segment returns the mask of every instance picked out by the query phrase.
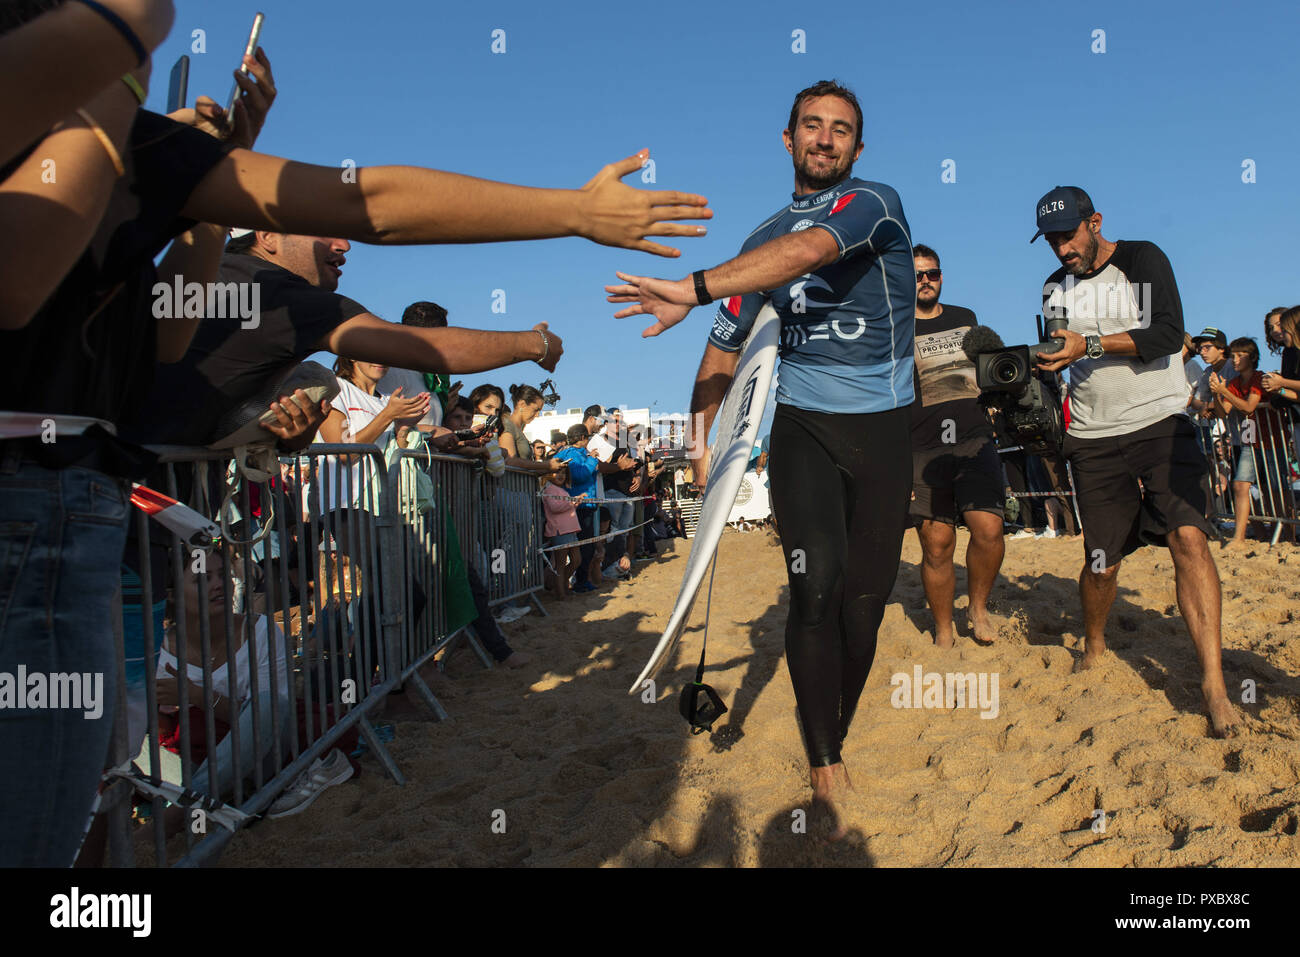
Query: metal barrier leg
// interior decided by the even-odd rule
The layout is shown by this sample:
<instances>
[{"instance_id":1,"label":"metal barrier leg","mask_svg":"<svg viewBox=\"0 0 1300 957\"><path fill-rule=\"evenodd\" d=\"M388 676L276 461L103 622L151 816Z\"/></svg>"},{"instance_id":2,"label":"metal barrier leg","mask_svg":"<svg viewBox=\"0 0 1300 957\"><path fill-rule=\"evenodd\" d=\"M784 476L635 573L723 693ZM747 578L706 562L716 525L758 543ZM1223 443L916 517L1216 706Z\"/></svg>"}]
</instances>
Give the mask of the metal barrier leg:
<instances>
[{"instance_id":1,"label":"metal barrier leg","mask_svg":"<svg viewBox=\"0 0 1300 957\"><path fill-rule=\"evenodd\" d=\"M485 668L490 669L494 666L494 661L484 648L472 625L466 625L462 630L461 634L476 654Z\"/></svg>"},{"instance_id":2,"label":"metal barrier leg","mask_svg":"<svg viewBox=\"0 0 1300 957\"><path fill-rule=\"evenodd\" d=\"M417 694L431 710L436 720L440 722L450 720L450 716L430 690L419 673L412 673L407 680L408 685L414 688Z\"/></svg>"},{"instance_id":3,"label":"metal barrier leg","mask_svg":"<svg viewBox=\"0 0 1300 957\"><path fill-rule=\"evenodd\" d=\"M549 615L539 598L539 591L534 591L529 594L529 598L543 616L549 617Z\"/></svg>"},{"instance_id":4,"label":"metal barrier leg","mask_svg":"<svg viewBox=\"0 0 1300 957\"><path fill-rule=\"evenodd\" d=\"M370 749L380 760L389 775L399 787L406 783L405 779L388 751L378 737L368 715L362 717L357 725L361 734L366 741Z\"/></svg>"},{"instance_id":5,"label":"metal barrier leg","mask_svg":"<svg viewBox=\"0 0 1300 957\"><path fill-rule=\"evenodd\" d=\"M109 866L117 868L133 868L135 864L131 816L131 802L134 790L130 784L119 779L110 786L103 789L100 808L106 812L109 831ZM114 713L114 724L108 756L110 765L117 768L127 761L126 692L125 659L121 591L120 584L115 592L111 612L116 650L117 690Z\"/></svg>"}]
</instances>

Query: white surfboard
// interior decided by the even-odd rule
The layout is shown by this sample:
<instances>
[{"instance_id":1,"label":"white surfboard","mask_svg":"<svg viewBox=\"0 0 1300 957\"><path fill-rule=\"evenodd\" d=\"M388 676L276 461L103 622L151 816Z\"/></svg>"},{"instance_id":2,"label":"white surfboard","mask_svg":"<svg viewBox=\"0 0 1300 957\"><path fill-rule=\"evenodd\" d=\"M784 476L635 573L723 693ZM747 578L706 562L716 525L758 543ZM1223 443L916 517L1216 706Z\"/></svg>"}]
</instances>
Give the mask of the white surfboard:
<instances>
[{"instance_id":1,"label":"white surfboard","mask_svg":"<svg viewBox=\"0 0 1300 957\"><path fill-rule=\"evenodd\" d=\"M758 522L770 517L771 511L769 490L764 481L766 473L761 476L755 471L749 471L744 474L731 510L727 519L728 526L746 522Z\"/></svg>"},{"instance_id":2,"label":"white surfboard","mask_svg":"<svg viewBox=\"0 0 1300 957\"><path fill-rule=\"evenodd\" d=\"M757 316L741 355L734 378L720 408L717 423L717 436L711 450L708 480L691 550L686 563L681 587L667 625L647 663L628 694L640 694L644 680L654 676L667 660L683 634L693 606L736 500L763 417L777 357L780 320L770 303L764 305Z\"/></svg>"}]
</instances>

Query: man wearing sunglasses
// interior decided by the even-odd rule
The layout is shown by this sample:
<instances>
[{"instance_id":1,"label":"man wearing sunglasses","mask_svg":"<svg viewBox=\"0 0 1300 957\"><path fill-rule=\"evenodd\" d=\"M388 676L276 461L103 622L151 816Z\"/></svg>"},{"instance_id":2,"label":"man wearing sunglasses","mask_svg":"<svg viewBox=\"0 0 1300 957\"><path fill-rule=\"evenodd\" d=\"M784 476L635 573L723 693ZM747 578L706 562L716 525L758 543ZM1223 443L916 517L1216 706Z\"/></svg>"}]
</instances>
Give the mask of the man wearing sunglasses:
<instances>
[{"instance_id":1,"label":"man wearing sunglasses","mask_svg":"<svg viewBox=\"0 0 1300 957\"><path fill-rule=\"evenodd\" d=\"M922 579L934 622L934 644L945 649L954 645L953 602L955 587L954 560L957 522L962 521L971 532L966 554L969 593L968 620L973 639L982 644L990 643L996 634L987 612L987 601L1004 556L1003 523L1004 500L1002 471L990 421L979 403L974 364L961 349L964 337L978 321L972 310L939 302L943 282L938 253L926 245L913 245L916 287L915 366L914 390L917 396L912 408L913 496L909 511L923 550Z\"/></svg>"}]
</instances>

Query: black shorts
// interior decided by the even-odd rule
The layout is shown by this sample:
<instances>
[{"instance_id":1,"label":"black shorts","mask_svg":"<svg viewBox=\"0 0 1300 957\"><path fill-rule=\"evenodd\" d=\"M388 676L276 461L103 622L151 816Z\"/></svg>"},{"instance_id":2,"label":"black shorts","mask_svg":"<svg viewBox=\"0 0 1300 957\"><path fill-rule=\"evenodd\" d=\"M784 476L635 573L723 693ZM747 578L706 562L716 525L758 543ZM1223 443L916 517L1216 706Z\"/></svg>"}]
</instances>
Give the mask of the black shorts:
<instances>
[{"instance_id":1,"label":"black shorts","mask_svg":"<svg viewBox=\"0 0 1300 957\"><path fill-rule=\"evenodd\" d=\"M1214 533L1204 516L1206 509L1205 464L1196 441L1195 428L1187 418L1176 414L1130 434L1097 439L1080 439L1067 434L1062 452L1070 462L1083 526L1086 561L1096 569L1114 566L1120 559L1146 544L1165 545L1168 532L1182 526L1195 526L1211 537Z\"/></svg>"},{"instance_id":2,"label":"black shorts","mask_svg":"<svg viewBox=\"0 0 1300 957\"><path fill-rule=\"evenodd\" d=\"M1001 462L995 442L990 438L978 437L952 446L913 452L913 496L908 512L914 524L929 519L956 526L960 514L970 511L984 511L1004 515L1005 491Z\"/></svg>"}]
</instances>

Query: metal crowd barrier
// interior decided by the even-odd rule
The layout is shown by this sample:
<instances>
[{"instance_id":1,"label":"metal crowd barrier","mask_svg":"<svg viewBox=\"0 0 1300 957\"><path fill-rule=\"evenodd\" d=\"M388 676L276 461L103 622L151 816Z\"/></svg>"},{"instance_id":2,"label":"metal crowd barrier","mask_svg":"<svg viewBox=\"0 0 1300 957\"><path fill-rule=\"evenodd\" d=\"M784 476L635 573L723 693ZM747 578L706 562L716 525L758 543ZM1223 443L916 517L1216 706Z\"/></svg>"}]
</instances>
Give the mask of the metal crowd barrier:
<instances>
[{"instance_id":1,"label":"metal crowd barrier","mask_svg":"<svg viewBox=\"0 0 1300 957\"><path fill-rule=\"evenodd\" d=\"M535 594L544 587L541 548L544 524L536 474L508 467L502 477L493 477L475 460L423 450L399 450L389 468L390 500L396 502L400 518L402 582L401 607L405 623L399 655L400 682L410 682L440 721L448 716L418 674L418 669L442 649L463 636L486 667L493 662L468 624L453 625L448 619L452 596L447 595L446 571L461 563L483 584L489 608L523 596L534 602L543 615L547 613Z\"/></svg>"},{"instance_id":2,"label":"metal crowd barrier","mask_svg":"<svg viewBox=\"0 0 1300 957\"><path fill-rule=\"evenodd\" d=\"M1259 499L1251 495L1249 521L1274 525L1271 544L1277 544L1284 526L1294 527L1300 524L1300 507L1291 478L1291 457L1294 450L1293 431L1288 417L1283 411L1261 403L1254 415L1254 443L1243 442L1253 457ZM1212 440L1206 453L1207 475L1211 491L1211 501L1215 519L1219 521L1236 521L1231 483L1234 472L1230 458L1226 460L1218 454ZM1227 431L1219 436L1226 451L1231 451Z\"/></svg>"},{"instance_id":3,"label":"metal crowd barrier","mask_svg":"<svg viewBox=\"0 0 1300 957\"><path fill-rule=\"evenodd\" d=\"M116 618L120 678L129 662L138 666L130 688L121 680L107 782L99 804L107 819L110 864L131 867L137 855L131 813L133 791L148 796L154 863L196 866L214 862L237 829L269 809L286 788L345 737L358 733L396 783L405 780L370 722L370 712L409 677L440 719L447 716L414 671L449 642L443 568L450 549L458 543L467 561L478 560L494 604L541 589L541 508L535 475L512 471L495 480L465 459L415 452L400 452L389 469L376 446L313 445L301 456L282 457L270 482L239 481L235 494L225 496L229 456L198 449L162 448L160 491L210 517L225 514L224 541L207 550L164 530L138 509L133 518L141 583L139 644L127 648L120 614ZM150 574L150 542L167 551L173 597L163 635L156 633L152 611L158 584ZM430 481L421 497L417 469ZM163 727L160 704L171 718Z\"/></svg>"},{"instance_id":4,"label":"metal crowd barrier","mask_svg":"<svg viewBox=\"0 0 1300 957\"><path fill-rule=\"evenodd\" d=\"M1067 489L1047 491L1029 491L1019 492L1012 490L1009 496L1017 499L1052 498L1057 499L1064 498L1068 500L1072 510L1076 529L1082 534L1083 525L1077 502L1077 493L1074 486L1072 469L1068 461L1058 454L1057 460L1064 465ZM1022 451L1027 455L1037 455L1026 450L1020 446L998 447L997 451L1000 456L1008 453ZM1047 457L1038 455L1043 461L1044 469L1047 470ZM1004 487L1011 488L1010 482L1006 480L1004 467ZM1026 470L1025 478L1026 484L1031 484ZM1052 473L1048 471L1049 478Z\"/></svg>"}]
</instances>

